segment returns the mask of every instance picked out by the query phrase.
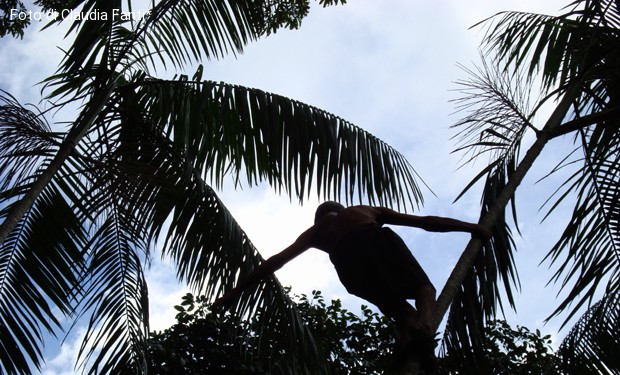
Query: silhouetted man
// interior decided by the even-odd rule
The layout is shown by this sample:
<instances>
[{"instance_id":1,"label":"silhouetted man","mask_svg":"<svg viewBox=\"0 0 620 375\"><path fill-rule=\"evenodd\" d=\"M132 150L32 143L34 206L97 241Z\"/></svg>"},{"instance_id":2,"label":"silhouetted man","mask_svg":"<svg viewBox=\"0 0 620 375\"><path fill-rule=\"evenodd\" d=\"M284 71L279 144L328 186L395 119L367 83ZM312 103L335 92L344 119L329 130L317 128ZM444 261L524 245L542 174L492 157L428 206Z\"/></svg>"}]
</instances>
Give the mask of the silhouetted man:
<instances>
[{"instance_id":1,"label":"silhouetted man","mask_svg":"<svg viewBox=\"0 0 620 375\"><path fill-rule=\"evenodd\" d=\"M310 248L316 248L327 253L347 291L372 303L395 322L397 343L408 343L412 336L420 333L431 338L435 336L432 327L436 291L428 277L401 238L384 224L415 227L434 232L461 231L487 239L490 235L487 230L478 225L444 217L420 216L400 213L384 207L359 206L345 207L338 203L329 201L319 205L316 211L314 225L305 231L287 248L266 260L232 290L216 301L213 305L214 309L227 308L247 288L279 269L285 264ZM408 299L415 299L417 310L407 302Z\"/></svg>"}]
</instances>

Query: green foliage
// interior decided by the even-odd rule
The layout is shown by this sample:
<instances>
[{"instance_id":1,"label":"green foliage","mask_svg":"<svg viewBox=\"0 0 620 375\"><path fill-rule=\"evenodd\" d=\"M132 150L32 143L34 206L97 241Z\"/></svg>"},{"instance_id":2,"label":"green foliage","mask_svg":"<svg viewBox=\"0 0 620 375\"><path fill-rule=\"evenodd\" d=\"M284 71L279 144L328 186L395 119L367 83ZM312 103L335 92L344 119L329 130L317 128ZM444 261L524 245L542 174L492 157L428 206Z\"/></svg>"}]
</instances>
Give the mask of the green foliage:
<instances>
[{"instance_id":1,"label":"green foliage","mask_svg":"<svg viewBox=\"0 0 620 375\"><path fill-rule=\"evenodd\" d=\"M245 332L249 329L247 320L240 322L228 315L221 317L213 314L208 310L205 296L195 297L189 293L182 298L182 304L174 308L179 311L176 316L177 323L162 332L152 332L149 340L148 353L149 372L155 374L195 374L210 373L257 374L261 373L260 368L247 365L248 360L244 357L242 345L245 341Z\"/></svg>"},{"instance_id":2,"label":"green foliage","mask_svg":"<svg viewBox=\"0 0 620 375\"><path fill-rule=\"evenodd\" d=\"M485 330L486 340L486 348L485 353L489 366L494 369L494 374L541 374L546 372L553 368L556 358L553 352L551 337L550 335L542 336L539 330L532 332L525 327L519 326L515 329L510 327L506 321L497 320L490 323Z\"/></svg>"},{"instance_id":3,"label":"green foliage","mask_svg":"<svg viewBox=\"0 0 620 375\"><path fill-rule=\"evenodd\" d=\"M14 14L24 13L26 12L26 8L22 1L16 0L0 0L0 38L10 34L13 37L23 37L25 28L30 24L30 19L26 17L15 17Z\"/></svg>"},{"instance_id":4,"label":"green foliage","mask_svg":"<svg viewBox=\"0 0 620 375\"><path fill-rule=\"evenodd\" d=\"M275 341L259 342L258 337L261 333L261 326L256 319L238 319L229 314L218 316L211 313L208 309L209 304L204 296L195 297L191 294L187 294L180 305L175 307L178 311L176 324L162 332L153 333L149 342L149 370L156 374L188 374L221 373L248 374L287 373L279 364L288 360L289 348L278 347L279 343ZM361 306L361 317L343 308L340 300L332 300L328 305L319 291L314 291L311 297L304 295L294 297L296 307L312 334L319 351L327 360L327 367L316 371L332 374L380 374L390 366L393 342L391 322L365 306ZM258 350L270 350L272 354L266 362L255 355ZM290 331L280 332L289 335Z\"/></svg>"},{"instance_id":5,"label":"green foliage","mask_svg":"<svg viewBox=\"0 0 620 375\"><path fill-rule=\"evenodd\" d=\"M461 353L455 352L450 353L441 360L442 374L459 375L473 374L480 375L526 375L555 374L557 357L554 353L550 334L543 336L539 330L532 332L526 327L518 326L514 329L505 321L497 320L488 323L484 331L482 343L484 361L478 362L477 367L473 367L464 358Z\"/></svg>"},{"instance_id":6,"label":"green foliage","mask_svg":"<svg viewBox=\"0 0 620 375\"><path fill-rule=\"evenodd\" d=\"M369 374L382 373L391 364L394 339L392 323L389 319L373 311L367 306L361 305L361 317L343 308L340 300L332 300L328 306L320 292L314 291L311 298L305 295L297 299L297 305L304 319L323 354L327 356L329 365L330 373L339 374L351 373L356 374Z\"/></svg>"},{"instance_id":7,"label":"green foliage","mask_svg":"<svg viewBox=\"0 0 620 375\"><path fill-rule=\"evenodd\" d=\"M281 28L296 29L300 27L303 19L308 15L310 8L310 4L309 0L287 0L283 1L251 2L254 13L259 34L269 35L276 32ZM346 0L320 0L319 3L324 7L331 5L346 4Z\"/></svg>"},{"instance_id":8,"label":"green foliage","mask_svg":"<svg viewBox=\"0 0 620 375\"><path fill-rule=\"evenodd\" d=\"M287 372L278 367L289 351L286 347L274 350L279 344L274 341L262 342L273 353L268 362L256 356L256 351L266 349L258 346L258 337L261 333L260 326L255 319L238 319L229 314L221 316L215 315L208 309L209 303L204 296L196 297L188 293L177 307L176 324L161 332L153 332L149 341L148 361L149 371L155 374L215 374L220 373L249 374L278 374ZM320 352L327 360L327 368L320 371L329 374L381 374L389 370L393 360L393 323L362 304L360 316L344 308L339 300L333 300L328 304L319 291L314 291L311 296L304 295L292 297L304 322L309 328ZM451 353L440 360L440 374L449 375L492 375L526 375L553 374L557 372L558 358L551 347L551 335L542 335L539 330L532 332L525 327L519 326L512 328L504 320L492 321L485 329L483 337L484 367L472 368L459 353ZM291 334L287 331L281 334Z\"/></svg>"},{"instance_id":9,"label":"green foliage","mask_svg":"<svg viewBox=\"0 0 620 375\"><path fill-rule=\"evenodd\" d=\"M10 35L10 36L23 38L25 30L30 24L32 12L43 11L41 12L54 11L61 11L64 9L72 9L76 1L48 0L35 0L32 5L28 2L30 6L28 9L22 0L0 0L0 38Z\"/></svg>"}]
</instances>

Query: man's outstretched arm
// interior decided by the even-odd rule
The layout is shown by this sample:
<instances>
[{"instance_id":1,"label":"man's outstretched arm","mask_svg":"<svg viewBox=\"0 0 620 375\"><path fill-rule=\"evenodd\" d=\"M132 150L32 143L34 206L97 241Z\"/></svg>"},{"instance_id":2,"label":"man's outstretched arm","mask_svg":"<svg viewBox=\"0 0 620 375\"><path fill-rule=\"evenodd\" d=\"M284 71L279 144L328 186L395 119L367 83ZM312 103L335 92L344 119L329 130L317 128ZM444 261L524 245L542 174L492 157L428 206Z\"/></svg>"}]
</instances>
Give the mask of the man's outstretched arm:
<instances>
[{"instance_id":1,"label":"man's outstretched arm","mask_svg":"<svg viewBox=\"0 0 620 375\"><path fill-rule=\"evenodd\" d=\"M241 294L244 290L259 282L266 277L272 274L284 265L311 247L314 236L315 228L311 227L299 236L295 242L279 253L274 255L263 262L245 278L240 280L236 286L230 291L226 293L215 301L211 307L212 310L228 309L232 304Z\"/></svg>"},{"instance_id":2,"label":"man's outstretched arm","mask_svg":"<svg viewBox=\"0 0 620 375\"><path fill-rule=\"evenodd\" d=\"M435 216L420 216L401 213L387 208L379 207L379 215L378 219L383 223L404 226L417 227L428 231L437 232L467 232L484 240L488 240L492 234L485 228L477 224L462 221L450 218Z\"/></svg>"}]
</instances>

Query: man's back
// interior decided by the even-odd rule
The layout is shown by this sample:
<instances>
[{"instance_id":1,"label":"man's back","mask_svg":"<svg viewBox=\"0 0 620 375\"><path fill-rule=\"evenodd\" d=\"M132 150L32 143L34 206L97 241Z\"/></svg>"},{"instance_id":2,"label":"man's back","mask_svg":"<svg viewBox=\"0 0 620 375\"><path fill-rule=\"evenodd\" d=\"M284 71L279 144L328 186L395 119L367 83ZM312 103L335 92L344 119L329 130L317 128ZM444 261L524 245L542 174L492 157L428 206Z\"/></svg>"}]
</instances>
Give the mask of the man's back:
<instances>
[{"instance_id":1,"label":"man's back","mask_svg":"<svg viewBox=\"0 0 620 375\"><path fill-rule=\"evenodd\" d=\"M329 253L337 246L343 238L360 226L370 223L376 223L381 224L377 219L381 214L380 210L374 207L359 205L361 206L353 206L345 208L339 212L330 212L325 215L315 224L316 232L314 236L312 246Z\"/></svg>"}]
</instances>

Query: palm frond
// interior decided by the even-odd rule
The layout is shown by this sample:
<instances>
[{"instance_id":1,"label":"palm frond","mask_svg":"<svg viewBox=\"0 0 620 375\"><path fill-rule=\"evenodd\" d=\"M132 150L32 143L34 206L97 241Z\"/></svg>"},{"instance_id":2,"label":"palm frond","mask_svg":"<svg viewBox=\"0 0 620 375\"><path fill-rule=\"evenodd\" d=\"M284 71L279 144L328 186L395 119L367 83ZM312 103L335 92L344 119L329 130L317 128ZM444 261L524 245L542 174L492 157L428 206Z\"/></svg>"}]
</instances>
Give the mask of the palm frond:
<instances>
[{"instance_id":1,"label":"palm frond","mask_svg":"<svg viewBox=\"0 0 620 375\"><path fill-rule=\"evenodd\" d=\"M145 369L146 340L148 333L148 294L141 264L143 260L139 252L142 246L141 240L131 233L131 225L126 225L124 216L131 213L121 212L121 207L114 205L101 224L97 226L89 245L89 265L84 274L86 286L81 304L81 311L90 316L86 334L79 352L82 361L79 365L89 369L88 373L121 373L127 371L133 373L143 373ZM129 232L124 228L130 228Z\"/></svg>"},{"instance_id":2,"label":"palm frond","mask_svg":"<svg viewBox=\"0 0 620 375\"><path fill-rule=\"evenodd\" d=\"M457 198L457 200L479 181L484 178L485 182L483 190L481 218L485 216L517 167L522 140L528 130L538 131L530 122L535 113L530 108L529 90L524 88L522 74L508 74L495 65L489 65L483 58L483 66L476 72L468 71L472 78L467 81L461 81L463 97L457 101L458 110L470 112L452 127L459 129L458 135L461 146L454 152L463 152L470 157L465 162L472 162L485 155L489 158L488 164L465 188ZM448 340L448 344L474 340L470 343L475 347L480 338L485 319L494 319L498 303L502 307L499 290L499 282L503 282L506 296L510 305L514 308L513 287L518 285L518 277L513 258L514 244L504 208L492 231L493 239L484 245L467 277L458 296L452 304L447 334L454 337ZM512 214L516 215L514 195L511 200L512 204ZM518 222L515 215L513 222Z\"/></svg>"},{"instance_id":3,"label":"palm frond","mask_svg":"<svg viewBox=\"0 0 620 375\"><path fill-rule=\"evenodd\" d=\"M137 23L132 16L130 21L113 15L133 10L132 1L126 1L126 8L121 0L79 0L68 7L73 12L83 15L96 15L92 17L76 17L70 27L67 36L75 31L75 40L67 51L57 73L46 80L46 87L56 86L50 97L68 96L75 100L80 98L80 93L86 92L85 86L105 86L118 77L110 76L110 72L135 71L136 66L146 70L149 65L155 67L157 63L172 63L179 67L202 58L217 58L234 51L240 52L245 44L257 37L251 28L251 12L246 2L211 0L206 2L191 0L180 1L172 0L160 1L151 9L143 13L144 17ZM62 17L49 23L62 22Z\"/></svg>"},{"instance_id":4,"label":"palm frond","mask_svg":"<svg viewBox=\"0 0 620 375\"><path fill-rule=\"evenodd\" d=\"M313 185L320 196L353 201L356 194L359 201L366 195L371 203L404 207L422 202L422 195L417 183L417 174L402 155L380 140L343 119L311 106L284 97L254 89L207 81L203 82L163 81L152 80L138 86L137 92L140 102L161 132L174 138L174 142L184 149L196 170L201 171L205 179L210 179L220 186L226 173L231 173L237 183L243 176L250 185L265 181L301 201L310 194Z\"/></svg>"},{"instance_id":5,"label":"palm frond","mask_svg":"<svg viewBox=\"0 0 620 375\"><path fill-rule=\"evenodd\" d=\"M261 7L262 1L256 2L220 1L215 0L205 1L186 0L182 1L169 0L158 3L150 12L148 21L151 25L144 37L147 44L144 49L149 53L158 55L165 64L168 59L177 67L185 66L189 61L200 61L204 58L211 59L218 59L226 55L239 53L248 42L257 38L258 34L254 28L252 21L253 14L251 6L256 3Z\"/></svg>"},{"instance_id":6,"label":"palm frond","mask_svg":"<svg viewBox=\"0 0 620 375\"><path fill-rule=\"evenodd\" d=\"M150 199L143 180L128 172L131 168L123 165L123 154L119 151L117 125L120 120L115 109L119 103L112 97L90 131L86 133L72 154L57 174L58 185L63 189L63 193L71 202L72 208L87 232L88 240L84 245L86 268L80 272L81 292L76 298L74 320L76 325L82 317L88 320L85 336L80 347L78 367L89 373L141 373L145 371L146 339L149 331L148 293L142 265L148 262L154 240L143 219L144 202Z\"/></svg>"},{"instance_id":7,"label":"palm frond","mask_svg":"<svg viewBox=\"0 0 620 375\"><path fill-rule=\"evenodd\" d=\"M233 1L211 0L207 1L187 0L167 0L159 3L150 11L146 23L150 25L145 30L144 36L140 37L143 56L157 56L164 65L170 60L176 67L186 66L190 61L199 62L205 59L219 59L230 54L235 55L242 52L245 45L259 37L277 32L281 28L298 29L310 10L309 0L298 1L292 0L260 1ZM329 1L320 1L324 6L338 4L339 0Z\"/></svg>"},{"instance_id":8,"label":"palm frond","mask_svg":"<svg viewBox=\"0 0 620 375\"><path fill-rule=\"evenodd\" d=\"M83 15L95 15L92 17L72 17L73 22L69 29L67 35L73 32L76 32L75 40L66 52L64 62L59 66L59 71L70 72L76 72L82 69L89 69L96 65L106 66L110 61L110 50L114 46L110 45L111 35L114 28L119 26L119 22L112 17L113 9L122 9L122 0L80 0L70 6L71 11ZM58 22L62 22L62 16L50 23ZM103 64L97 63L100 58Z\"/></svg>"},{"instance_id":9,"label":"palm frond","mask_svg":"<svg viewBox=\"0 0 620 375\"><path fill-rule=\"evenodd\" d=\"M575 142L582 151L583 158L574 162L581 163L581 167L563 184L563 188L558 190L555 204L550 208L550 212L572 192L577 198L572 216L562 236L546 257L553 263L558 263L559 267L552 280L561 282L562 289L566 289L572 283L568 294L552 315L556 315L572 306L567 319L571 317L585 304L591 303L595 291L608 275L615 273L620 265L620 231L618 220L620 213L618 178L620 171L620 134L618 130L618 117L612 113L620 106L618 49L620 45L619 10L616 3L608 1L594 2L575 2L583 7L579 12L581 19L591 25L595 45L588 45L596 59L592 64L579 99L573 110L572 116L559 130L567 129L575 133Z\"/></svg>"},{"instance_id":10,"label":"palm frond","mask_svg":"<svg viewBox=\"0 0 620 375\"><path fill-rule=\"evenodd\" d=\"M578 25L572 20L568 18L518 12L507 12L492 18L493 22L489 25L484 41L489 51L495 54L497 61L503 63L507 70L512 64L516 69L527 68L531 77L540 71L543 77L543 89L548 89L556 85L561 86L565 84L566 77L576 77L577 67L581 61L574 61L576 57L567 53L566 46L578 44L583 42L572 33ZM577 47L582 50L582 44Z\"/></svg>"},{"instance_id":11,"label":"palm frond","mask_svg":"<svg viewBox=\"0 0 620 375\"><path fill-rule=\"evenodd\" d=\"M518 160L521 142L528 130L539 132L531 122L536 110L531 108L530 88L524 84L524 74L510 74L501 70L497 65L490 64L482 58L482 66L475 71L464 69L472 78L458 82L462 96L455 101L458 111L467 112L466 116L455 124L453 128L459 130L455 136L459 142L458 147L454 152L462 152L464 163L471 163L484 156L488 156L488 166L469 183L457 198L457 200L470 189L473 185L495 168L503 169L505 175L510 175L509 167L515 165Z\"/></svg>"},{"instance_id":12,"label":"palm frond","mask_svg":"<svg viewBox=\"0 0 620 375\"><path fill-rule=\"evenodd\" d=\"M620 132L613 128L602 124L591 131L582 131L579 139L582 143L584 155L582 168L573 174L571 183L566 185L566 191L576 191L577 201L571 218L561 237L550 251L547 257L553 264L559 261L560 265L552 280L561 281L561 285L565 289L574 279L574 283L568 295L552 315L555 315L568 308L573 302L578 302L572 308L567 320L574 315L583 304L592 300L594 292L610 273L616 272L620 265L620 227L618 218L620 217L620 191L619 187L620 165ZM568 194L564 193L557 199L561 202Z\"/></svg>"},{"instance_id":13,"label":"palm frond","mask_svg":"<svg viewBox=\"0 0 620 375\"><path fill-rule=\"evenodd\" d=\"M509 12L501 13L487 20L487 30L484 40L488 53L494 53L494 58L508 70L511 65L518 69L527 69L531 77L541 72L543 90L548 90L554 87L563 87L576 77L591 73L594 66L609 64L608 55L617 53L613 48L618 39L618 22L620 11L614 1L609 0L599 1L579 0L572 3L569 10L560 16L551 16L519 12Z\"/></svg>"},{"instance_id":14,"label":"palm frond","mask_svg":"<svg viewBox=\"0 0 620 375\"><path fill-rule=\"evenodd\" d=\"M238 280L246 278L263 260L257 250L212 189L196 175L191 186L178 190L179 196L174 198L175 204L164 250L173 258L178 266L178 275L211 298L231 289ZM254 288L246 291L232 309L238 317L255 316L262 330L257 337L248 337L248 340L258 340L258 353L246 353L266 360L274 350L286 352L288 360L277 365L288 369L284 373L316 373L324 362L312 342L312 336L287 294L276 278L272 276ZM159 199L171 199L170 194ZM271 343L266 347L260 343ZM280 334L287 331L287 335Z\"/></svg>"},{"instance_id":15,"label":"palm frond","mask_svg":"<svg viewBox=\"0 0 620 375\"><path fill-rule=\"evenodd\" d=\"M76 297L78 281L77 275L82 272L83 262L82 246L85 240L84 230L65 200L56 188L52 186L45 190L35 204L4 243L0 247L0 324L2 333L0 351L0 369L9 374L28 373L31 363L40 368L42 356L41 350L45 332L55 335L62 326L52 307L58 308L62 314L70 314L73 310L73 302ZM0 218L5 216L4 209Z\"/></svg>"},{"instance_id":16,"label":"palm frond","mask_svg":"<svg viewBox=\"0 0 620 375\"><path fill-rule=\"evenodd\" d=\"M564 374L582 374L586 375L606 373L611 374L620 374L620 341L617 334L620 330L620 296L617 291L620 290L620 286L616 285L613 292L608 293L599 301L587 310L563 340L558 350L559 368ZM618 274L615 275L616 284L619 282Z\"/></svg>"},{"instance_id":17,"label":"palm frond","mask_svg":"<svg viewBox=\"0 0 620 375\"><path fill-rule=\"evenodd\" d=\"M283 27L298 28L309 9L309 1L278 0L274 1L260 0L251 2L223 0L200 1L196 0L165 0L158 2L150 9L140 9L140 21L133 15L129 19L118 16L135 10L132 1L82 0L71 4L69 8L76 13L87 15L94 14L98 17L76 17L68 31L76 33L75 41L69 49L60 70L64 72L72 72L92 68L100 59L113 69L125 59L125 67L132 63L155 65L155 58L165 65L171 63L178 68L207 59L219 59L227 55L241 53L245 45L261 36L273 33ZM329 5L339 1L322 1L323 5Z\"/></svg>"},{"instance_id":18,"label":"palm frond","mask_svg":"<svg viewBox=\"0 0 620 375\"><path fill-rule=\"evenodd\" d=\"M264 260L213 190L200 176L200 171L192 167L186 156L163 160L162 150L174 150L170 147L158 147L158 156L147 161L159 167L155 175L161 188L152 198L155 203L153 218L153 229L158 233L170 218L163 251L171 256L177 265L177 274L197 290L211 298L233 288L237 281L246 277ZM258 353L246 353L267 360L273 350L287 351L289 360L277 365L288 369L285 373L316 373L324 363L312 342L312 337L286 292L275 277L270 277L254 289L246 291L233 308L237 317L255 316L263 331L256 337L248 337L248 340L259 340ZM273 343L278 347L262 347L261 342ZM285 330L287 335L280 335ZM310 370L302 370L306 366Z\"/></svg>"},{"instance_id":19,"label":"palm frond","mask_svg":"<svg viewBox=\"0 0 620 375\"><path fill-rule=\"evenodd\" d=\"M122 372L127 369L137 372L144 368L145 343L148 332L148 302L142 264L147 257L151 238L140 221L134 218L134 201L142 187L121 171L113 158L116 147L103 125L85 137L41 194L28 214L2 245L1 290L3 332L8 335L1 339L7 350L17 350L2 356L2 364L8 373L27 373L29 364L40 365L43 329L55 334L61 326L57 316L51 312L55 306L62 314L73 317L86 315L91 317L80 353L82 366L89 371ZM115 123L114 111L107 109L97 119L102 123ZM20 192L13 189L3 194L4 203L8 203ZM13 138L15 144L25 144L25 139L17 139L18 131ZM1 213L3 219L10 208L10 203ZM14 317L12 312L17 312L21 320ZM26 354L20 358L20 348ZM37 145L36 132L32 138ZM35 169L34 178L41 170ZM24 137L31 134L23 131ZM115 107L114 101L108 105Z\"/></svg>"}]
</instances>

